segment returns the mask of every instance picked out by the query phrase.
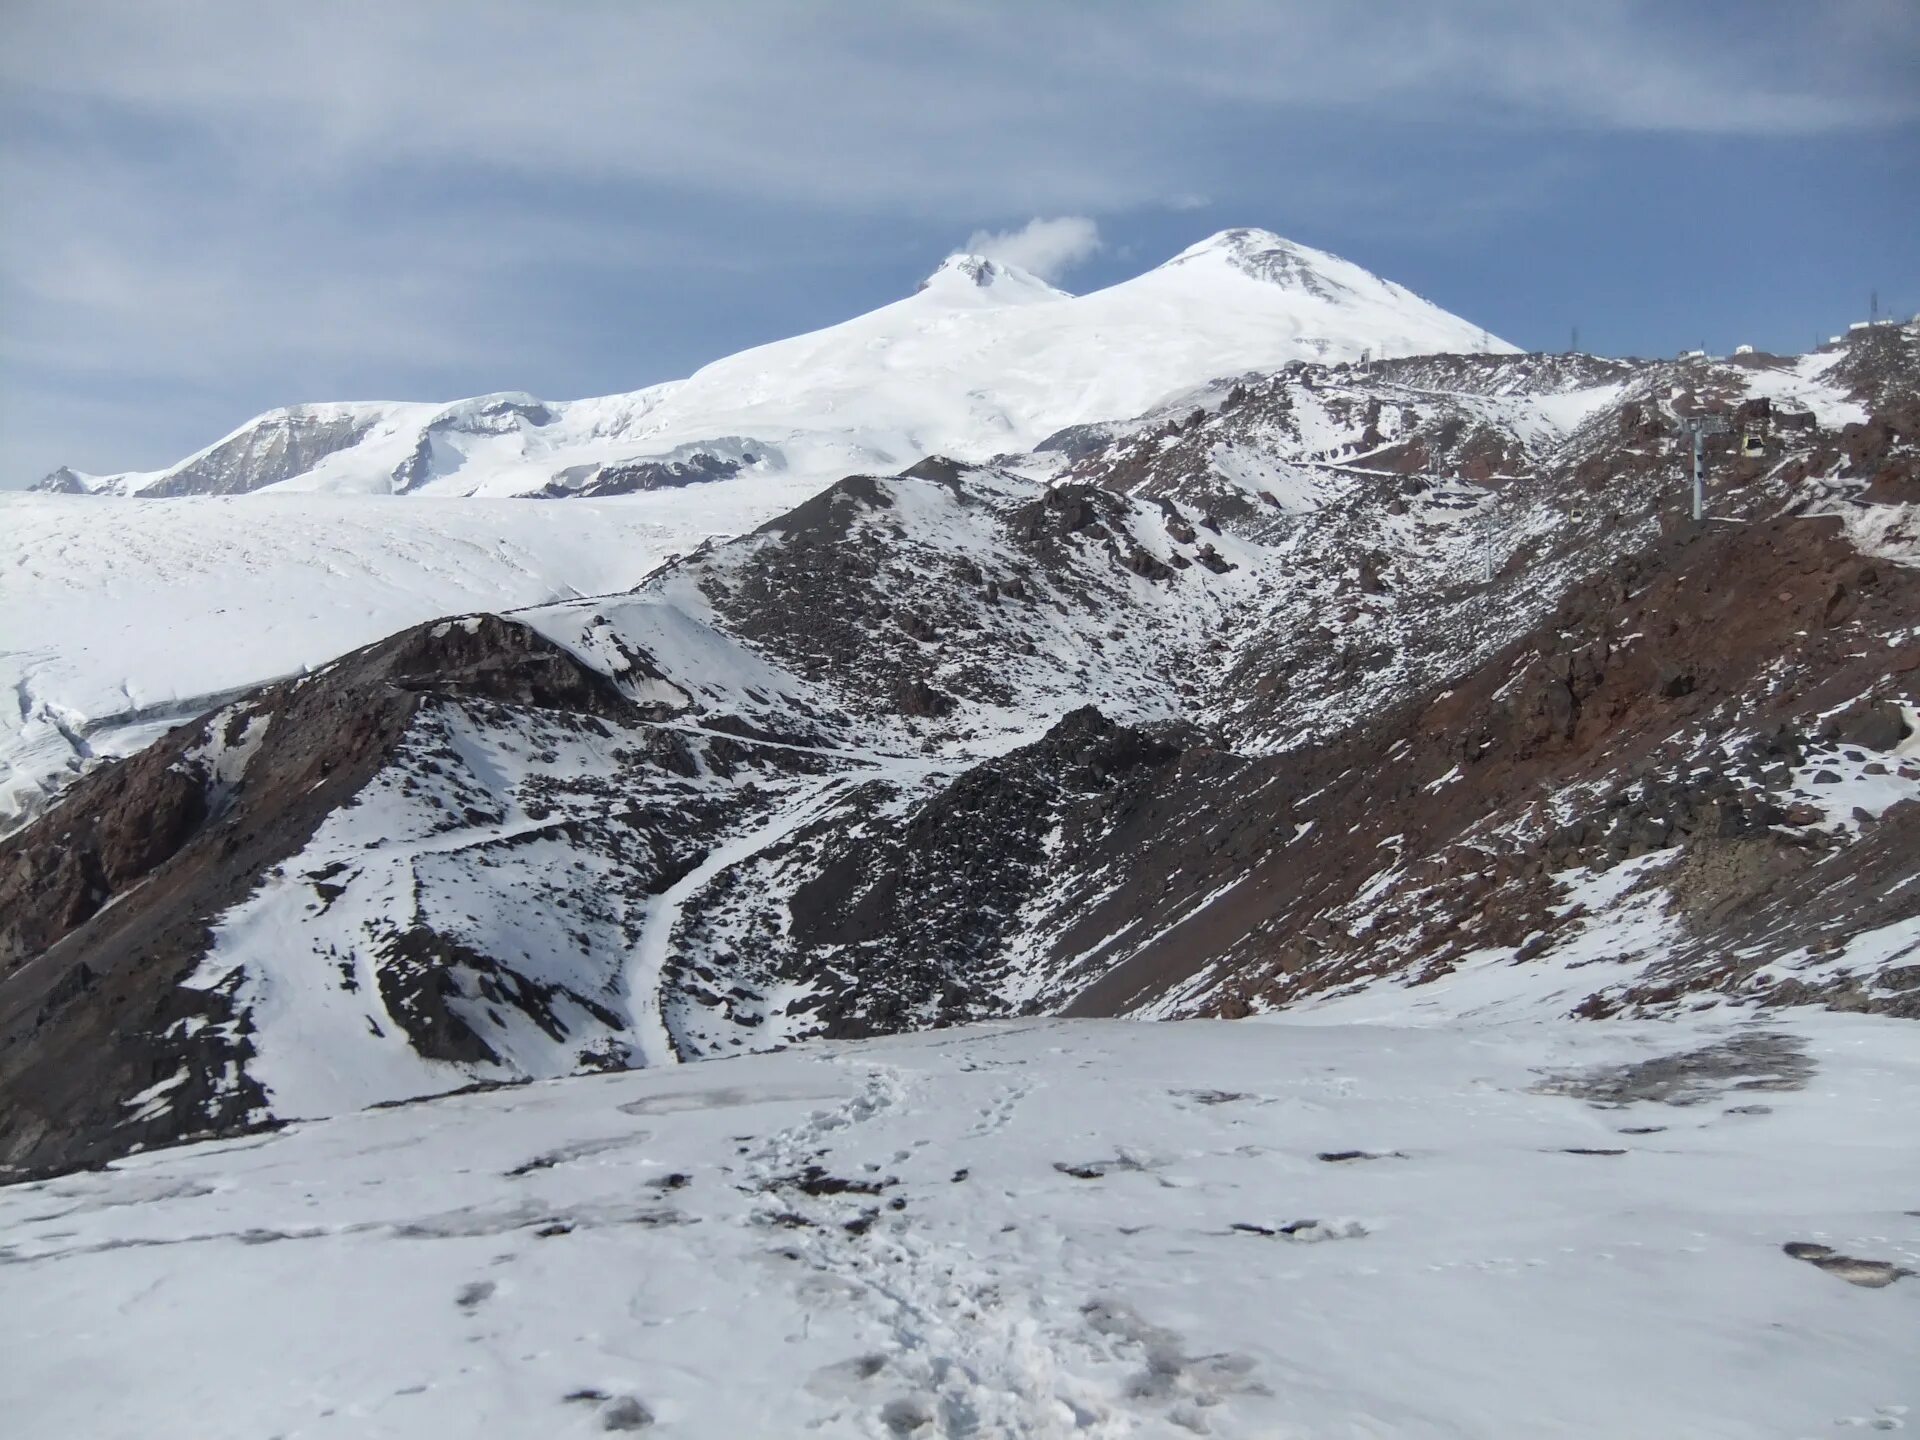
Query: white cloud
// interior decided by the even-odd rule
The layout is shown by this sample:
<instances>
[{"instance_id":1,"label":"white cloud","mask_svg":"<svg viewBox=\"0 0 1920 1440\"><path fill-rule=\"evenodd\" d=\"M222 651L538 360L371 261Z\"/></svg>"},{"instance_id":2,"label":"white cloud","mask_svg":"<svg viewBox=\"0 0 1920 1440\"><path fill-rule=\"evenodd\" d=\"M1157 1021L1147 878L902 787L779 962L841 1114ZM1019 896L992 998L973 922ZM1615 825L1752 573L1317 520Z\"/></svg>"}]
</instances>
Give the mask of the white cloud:
<instances>
[{"instance_id":1,"label":"white cloud","mask_svg":"<svg viewBox=\"0 0 1920 1440\"><path fill-rule=\"evenodd\" d=\"M1052 282L1103 248L1096 221L1080 215L1049 218L1035 218L1017 230L998 232L975 230L964 247L967 253L982 255L1028 271Z\"/></svg>"},{"instance_id":2,"label":"white cloud","mask_svg":"<svg viewBox=\"0 0 1920 1440\"><path fill-rule=\"evenodd\" d=\"M1763 20L1641 0L1543 6L1532 0L1388 0L1358 8L1343 0L1202 0L1090 21L1077 6L823 0L819 4L585 3L555 9L500 0L416 0L406 5L260 5L251 0L180 0L165 6L102 6L90 0L11 0L0 84L16 103L50 115L117 113L207 136L230 152L237 172L363 177L385 169L450 164L643 182L890 212L947 215L1055 207L1107 212L1211 183L1192 140L1229 116L1323 114L1526 129L1542 124L1633 131L1760 135L1820 134L1913 119L1920 107L1911 79L1920 41L1911 0L1832 0L1819 7L1765 7Z\"/></svg>"}]
</instances>

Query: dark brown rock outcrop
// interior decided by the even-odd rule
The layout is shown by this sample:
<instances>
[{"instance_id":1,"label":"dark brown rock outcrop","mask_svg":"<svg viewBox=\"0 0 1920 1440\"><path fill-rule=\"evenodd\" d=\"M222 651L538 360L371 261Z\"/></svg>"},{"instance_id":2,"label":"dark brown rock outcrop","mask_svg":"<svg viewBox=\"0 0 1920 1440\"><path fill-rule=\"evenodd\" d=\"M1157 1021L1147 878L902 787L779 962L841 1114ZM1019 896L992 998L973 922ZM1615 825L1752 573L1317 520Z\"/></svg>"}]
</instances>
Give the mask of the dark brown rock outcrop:
<instances>
[{"instance_id":1,"label":"dark brown rock outcrop","mask_svg":"<svg viewBox=\"0 0 1920 1440\"><path fill-rule=\"evenodd\" d=\"M421 625L171 733L148 750L85 776L54 810L0 844L0 1087L6 1118L0 1137L0 1164L17 1169L84 1163L140 1143L243 1126L264 1113L259 1090L243 1077L248 1028L221 990L184 988L208 946L210 921L246 896L266 870L297 852L322 821L353 798L406 732L419 706L430 699L465 698L561 711L588 724L626 712L630 706L606 680L522 624L489 616ZM169 1084L136 1119L128 1119L127 1096ZM223 778L223 764L255 736L244 770ZM237 1083L221 1088L231 1064Z\"/></svg>"}]
</instances>

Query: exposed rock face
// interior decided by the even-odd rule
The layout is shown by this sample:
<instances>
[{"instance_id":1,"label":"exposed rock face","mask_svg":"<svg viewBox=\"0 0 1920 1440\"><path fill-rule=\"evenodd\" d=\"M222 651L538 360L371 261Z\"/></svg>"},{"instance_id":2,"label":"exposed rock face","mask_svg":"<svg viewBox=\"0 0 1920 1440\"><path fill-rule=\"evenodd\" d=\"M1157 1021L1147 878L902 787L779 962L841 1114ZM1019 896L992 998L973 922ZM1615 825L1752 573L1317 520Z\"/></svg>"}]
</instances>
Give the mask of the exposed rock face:
<instances>
[{"instance_id":1,"label":"exposed rock face","mask_svg":"<svg viewBox=\"0 0 1920 1440\"><path fill-rule=\"evenodd\" d=\"M193 494L217 495L245 493L306 472L327 456L358 443L367 433L368 421L362 416L312 412L298 407L274 412L200 456L145 492L154 499Z\"/></svg>"},{"instance_id":2,"label":"exposed rock face","mask_svg":"<svg viewBox=\"0 0 1920 1440\"><path fill-rule=\"evenodd\" d=\"M210 943L209 925L248 894L263 874L299 852L326 817L352 802L375 771L391 760L424 704L465 701L550 711L586 726L626 713L629 704L608 681L520 624L489 616L420 627L172 732L150 750L84 778L59 807L0 846L0 1078L10 1116L0 1157L13 1165L83 1162L138 1142L248 1123L264 1115L262 1094L245 1079L223 1094L219 1077L250 1054L247 1024L227 987L186 987ZM127 1098L180 1076L178 1082L127 1118Z\"/></svg>"},{"instance_id":3,"label":"exposed rock face","mask_svg":"<svg viewBox=\"0 0 1920 1440\"><path fill-rule=\"evenodd\" d=\"M678 560L633 594L424 625L203 717L126 762L100 767L0 851L0 1165L83 1165L139 1145L476 1084L1018 1014L1234 1015L1366 989L1438 1006L1451 994L1598 1016L1696 1005L1819 1004L1920 1016L1920 515L1906 495L1920 464L1915 346L1874 334L1835 359L1633 364L1575 356L1451 356L1233 378L1170 411L1054 437L1029 474L930 457L900 476L851 475L756 532ZM1686 519L1679 418L1724 413L1743 428L1713 449L1712 523ZM1788 376L1818 414L1749 393Z\"/></svg>"},{"instance_id":4,"label":"exposed rock face","mask_svg":"<svg viewBox=\"0 0 1920 1440\"><path fill-rule=\"evenodd\" d=\"M30 487L34 491L53 494L86 494L90 491L78 473L68 466L60 466Z\"/></svg>"},{"instance_id":5,"label":"exposed rock face","mask_svg":"<svg viewBox=\"0 0 1920 1440\"><path fill-rule=\"evenodd\" d=\"M1005 952L1020 940L1023 914L1047 897L1061 870L1095 857L1119 813L1181 752L1183 736L1116 725L1091 707L1065 715L1041 740L966 770L901 813L902 787L878 784L850 797L847 807L796 836L793 844L687 914L679 938L682 960L669 979L697 1003L704 993L736 1024L782 987L807 992L799 1008L819 1034L863 1035L963 1021L1017 1009ZM718 988L734 987L730 1005L718 999Z\"/></svg>"},{"instance_id":6,"label":"exposed rock face","mask_svg":"<svg viewBox=\"0 0 1920 1440\"><path fill-rule=\"evenodd\" d=\"M676 488L729 479L756 459L750 450L737 458L700 452L673 460L633 461L565 468L540 492L544 498L592 498Z\"/></svg>"},{"instance_id":7,"label":"exposed rock face","mask_svg":"<svg viewBox=\"0 0 1920 1440\"><path fill-rule=\"evenodd\" d=\"M1455 689L1316 753L1262 762L1233 789L1259 798L1220 805L1166 851L1167 914L1243 874L1230 899L1205 908L1074 1000L1081 1014L1136 1009L1209 967L1230 973L1221 1002L1230 1009L1289 1002L1391 973L1432 981L1491 951L1537 961L1580 939L1583 904L1569 893L1634 861L1675 922L1648 934L1647 967L1612 985L1603 966L1568 996L1591 1014L1654 1006L1712 989L1738 995L1766 992L1768 968L1785 956L1834 954L1835 938L1920 917L1920 899L1896 884L1920 809L1908 798L1836 835L1833 803L1820 800L1843 779L1822 758L1856 774L1879 764L1895 795L1911 794L1920 766L1896 754L1895 705L1875 700L1820 718L1843 698L1892 684L1911 695L1920 652L1860 638L1900 633L1920 607L1917 576L1859 556L1830 521L1787 520L1673 538L1620 573L1578 588L1546 622ZM1870 1008L1916 1014L1913 978L1895 967L1872 978L1836 971L1835 983ZM1844 624L1827 624L1831 595L1844 588L1861 600ZM1840 741L1841 730L1895 743L1882 752ZM1318 843L1274 836L1276 815ZM1780 998L1809 996L1797 979Z\"/></svg>"}]
</instances>

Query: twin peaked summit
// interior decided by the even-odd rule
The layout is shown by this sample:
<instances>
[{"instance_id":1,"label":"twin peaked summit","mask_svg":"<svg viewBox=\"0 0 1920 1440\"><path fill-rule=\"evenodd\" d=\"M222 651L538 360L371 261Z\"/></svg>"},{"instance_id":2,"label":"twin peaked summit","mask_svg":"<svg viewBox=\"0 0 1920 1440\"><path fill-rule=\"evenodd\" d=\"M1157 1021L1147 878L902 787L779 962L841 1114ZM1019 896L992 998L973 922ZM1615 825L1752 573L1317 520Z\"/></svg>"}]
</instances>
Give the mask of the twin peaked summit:
<instances>
[{"instance_id":1,"label":"twin peaked summit","mask_svg":"<svg viewBox=\"0 0 1920 1440\"><path fill-rule=\"evenodd\" d=\"M1512 351L1504 341L1347 261L1255 228L1217 233L1142 276L1076 298L1001 260L958 254L944 261L913 295L837 325L724 357L686 379L570 403L505 392L447 404L374 402L297 405L269 412L177 464L159 471L91 477L63 467L39 483L42 490L156 497L280 490L378 494L600 496L756 475L825 482L856 470L895 470L934 452L974 461L1030 448L1064 427L1134 416L1216 378L1305 360L1326 363L1437 352Z\"/></svg>"}]
</instances>

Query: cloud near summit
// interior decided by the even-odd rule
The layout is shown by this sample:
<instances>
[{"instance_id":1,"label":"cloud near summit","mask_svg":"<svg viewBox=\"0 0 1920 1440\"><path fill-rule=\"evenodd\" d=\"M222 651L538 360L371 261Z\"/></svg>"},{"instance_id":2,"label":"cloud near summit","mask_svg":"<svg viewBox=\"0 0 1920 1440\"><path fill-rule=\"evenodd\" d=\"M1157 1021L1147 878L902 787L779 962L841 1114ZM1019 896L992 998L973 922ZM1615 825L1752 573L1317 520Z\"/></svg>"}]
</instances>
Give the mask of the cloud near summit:
<instances>
[{"instance_id":1,"label":"cloud near summit","mask_svg":"<svg viewBox=\"0 0 1920 1440\"><path fill-rule=\"evenodd\" d=\"M1099 251L1103 244L1096 221L1084 216L1065 216L1049 218L1035 218L1019 229L1000 232L976 229L963 248L968 253L977 254L1023 269L1052 283Z\"/></svg>"}]
</instances>

